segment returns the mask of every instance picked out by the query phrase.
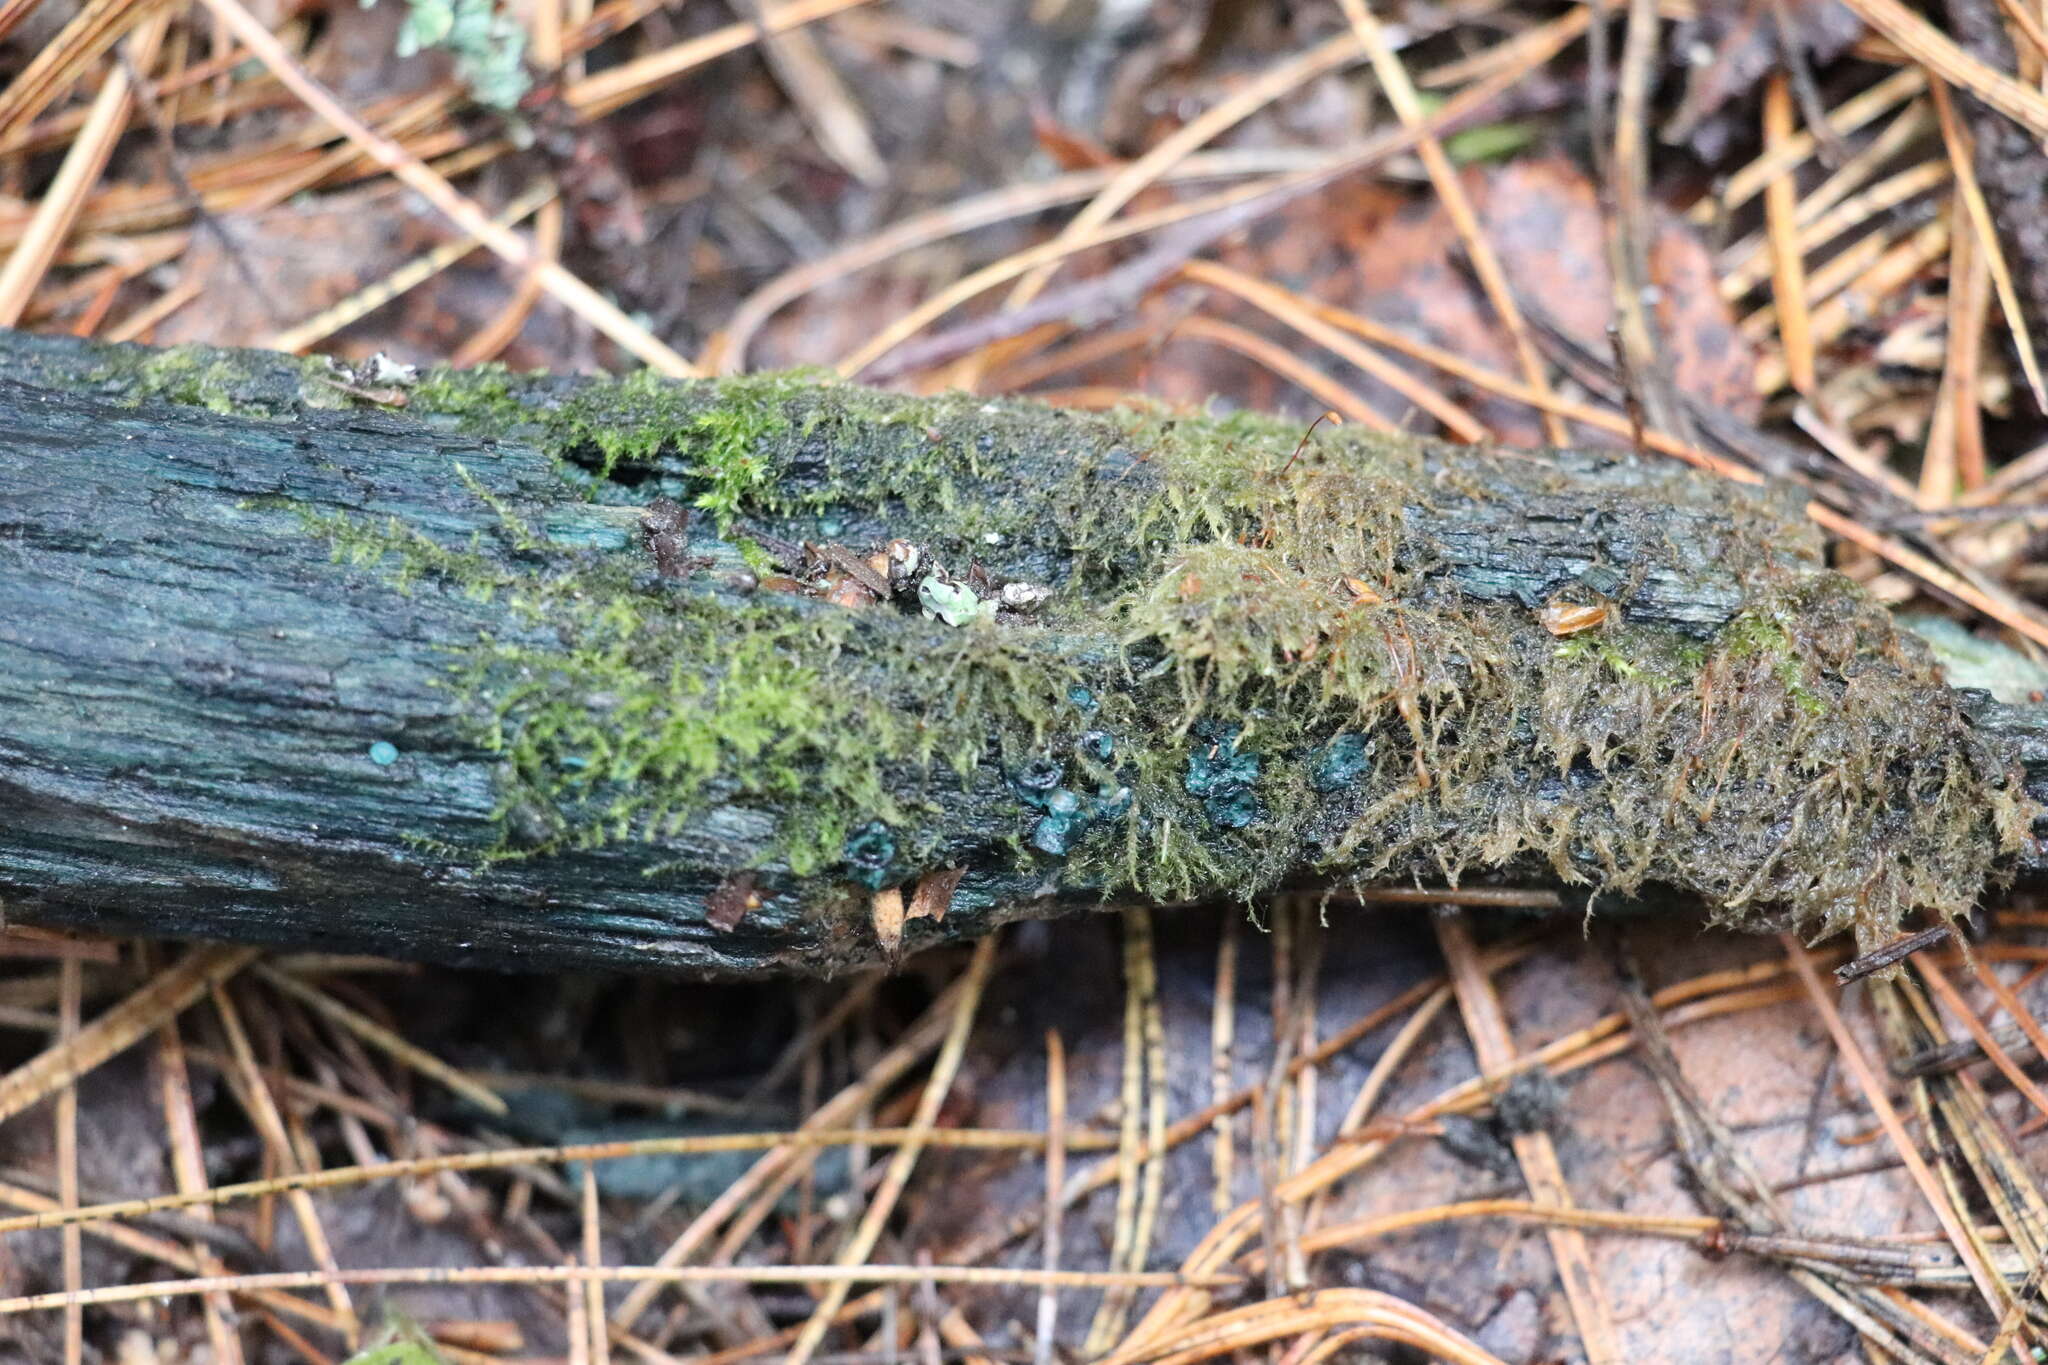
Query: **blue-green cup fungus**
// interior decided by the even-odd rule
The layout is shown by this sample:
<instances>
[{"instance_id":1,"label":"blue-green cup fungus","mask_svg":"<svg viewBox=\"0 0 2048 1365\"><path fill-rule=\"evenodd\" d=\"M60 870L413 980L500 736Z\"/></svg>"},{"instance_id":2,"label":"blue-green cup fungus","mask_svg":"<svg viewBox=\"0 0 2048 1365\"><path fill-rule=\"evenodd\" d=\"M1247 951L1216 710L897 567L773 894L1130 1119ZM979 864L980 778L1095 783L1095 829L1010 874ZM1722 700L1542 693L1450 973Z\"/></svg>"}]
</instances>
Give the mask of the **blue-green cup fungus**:
<instances>
[{"instance_id":1,"label":"blue-green cup fungus","mask_svg":"<svg viewBox=\"0 0 2048 1365\"><path fill-rule=\"evenodd\" d=\"M874 820L857 830L847 839L842 853L850 878L872 890L880 890L891 883L890 871L898 850L894 835L882 821Z\"/></svg>"},{"instance_id":2,"label":"blue-green cup fungus","mask_svg":"<svg viewBox=\"0 0 2048 1365\"><path fill-rule=\"evenodd\" d=\"M1089 818L1094 821L1113 821L1123 819L1130 811L1134 803L1133 791L1127 786L1119 786L1112 790L1105 785L1100 794L1088 801L1084 808Z\"/></svg>"},{"instance_id":3,"label":"blue-green cup fungus","mask_svg":"<svg viewBox=\"0 0 2048 1365\"><path fill-rule=\"evenodd\" d=\"M1098 795L1085 798L1069 788L1057 788L1046 794L1042 807L1046 813L1034 823L1028 842L1032 848L1054 857L1066 857L1076 842L1096 824L1116 821L1126 816L1134 805L1131 791L1126 785L1111 789L1105 784Z\"/></svg>"},{"instance_id":4,"label":"blue-green cup fungus","mask_svg":"<svg viewBox=\"0 0 2048 1365\"><path fill-rule=\"evenodd\" d=\"M1252 788L1261 772L1261 757L1256 754L1237 751L1238 728L1209 725L1196 726L1196 742L1189 755L1184 788L1191 795L1202 798L1204 811L1213 825L1219 828L1244 828L1256 818L1258 806Z\"/></svg>"},{"instance_id":5,"label":"blue-green cup fungus","mask_svg":"<svg viewBox=\"0 0 2048 1365\"><path fill-rule=\"evenodd\" d=\"M1073 844L1086 829L1087 821L1084 815L1077 810L1066 814L1048 813L1035 823L1029 837L1030 847L1054 857L1065 857L1071 850Z\"/></svg>"},{"instance_id":6,"label":"blue-green cup fungus","mask_svg":"<svg viewBox=\"0 0 2048 1365\"><path fill-rule=\"evenodd\" d=\"M1040 756L1026 761L1010 776L1013 789L1027 805L1041 808L1045 806L1049 793L1060 786L1065 774L1065 764L1055 758Z\"/></svg>"},{"instance_id":7,"label":"blue-green cup fungus","mask_svg":"<svg viewBox=\"0 0 2048 1365\"><path fill-rule=\"evenodd\" d=\"M1371 746L1365 735L1346 731L1334 737L1317 752L1311 764L1310 777L1316 791L1327 794L1347 789L1371 766Z\"/></svg>"}]
</instances>

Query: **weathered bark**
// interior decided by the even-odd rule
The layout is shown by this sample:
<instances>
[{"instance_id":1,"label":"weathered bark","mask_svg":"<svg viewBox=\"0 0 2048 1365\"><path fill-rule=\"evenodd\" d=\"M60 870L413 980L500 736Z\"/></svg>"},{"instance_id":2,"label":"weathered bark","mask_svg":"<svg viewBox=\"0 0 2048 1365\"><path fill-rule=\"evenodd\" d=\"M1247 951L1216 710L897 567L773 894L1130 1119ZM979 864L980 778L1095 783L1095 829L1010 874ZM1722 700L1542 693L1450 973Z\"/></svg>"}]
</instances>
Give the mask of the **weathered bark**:
<instances>
[{"instance_id":1,"label":"weathered bark","mask_svg":"<svg viewBox=\"0 0 2048 1365\"><path fill-rule=\"evenodd\" d=\"M0 333L0 900L23 922L510 966L602 965L718 973L829 969L885 956L874 907L910 900L906 947L1103 900L1250 894L1286 881L1432 878L1491 870L1615 889L1670 886L1748 918L1877 932L1909 905L1955 911L2003 869L2038 865L2024 788L2048 775L2043 714L1950 693L1881 612L1824 569L1793 497L1738 489L1671 465L1597 454L1510 455L1326 432L1292 458L1298 432L1271 422L1164 422L959 398L920 400L782 378L710 384L436 375L374 404L376 381L268 354L113 349ZM658 494L701 509L679 530L641 524ZM893 539L918 547L911 575L865 565ZM988 610L1004 582L1050 594L1031 611ZM990 618L949 625L919 603Z\"/></svg>"}]
</instances>

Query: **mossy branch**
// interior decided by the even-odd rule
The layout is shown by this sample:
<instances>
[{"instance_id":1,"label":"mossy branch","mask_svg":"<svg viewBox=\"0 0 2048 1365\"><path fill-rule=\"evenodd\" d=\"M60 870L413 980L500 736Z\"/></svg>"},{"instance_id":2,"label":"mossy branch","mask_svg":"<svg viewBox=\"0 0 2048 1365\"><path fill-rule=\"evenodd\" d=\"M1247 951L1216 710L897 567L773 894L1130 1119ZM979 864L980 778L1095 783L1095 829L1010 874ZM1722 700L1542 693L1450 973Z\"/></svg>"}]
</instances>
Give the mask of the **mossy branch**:
<instances>
[{"instance_id":1,"label":"mossy branch","mask_svg":"<svg viewBox=\"0 0 2048 1365\"><path fill-rule=\"evenodd\" d=\"M404 384L261 353L114 349L0 333L0 892L15 917L118 931L342 948L503 965L609 964L706 972L829 970L1004 921L1124 898L1252 897L1282 884L1532 876L1623 897L1661 888L1699 898L1731 920L1881 936L1909 909L1957 912L2002 873L2039 865L2029 790L2048 775L2048 723L1946 688L1926 651L1823 560L1794 499L1623 456L1489 452L1325 430L1266 420L1087 415L961 396L919 400L792 375L698 384L435 373Z\"/></svg>"}]
</instances>

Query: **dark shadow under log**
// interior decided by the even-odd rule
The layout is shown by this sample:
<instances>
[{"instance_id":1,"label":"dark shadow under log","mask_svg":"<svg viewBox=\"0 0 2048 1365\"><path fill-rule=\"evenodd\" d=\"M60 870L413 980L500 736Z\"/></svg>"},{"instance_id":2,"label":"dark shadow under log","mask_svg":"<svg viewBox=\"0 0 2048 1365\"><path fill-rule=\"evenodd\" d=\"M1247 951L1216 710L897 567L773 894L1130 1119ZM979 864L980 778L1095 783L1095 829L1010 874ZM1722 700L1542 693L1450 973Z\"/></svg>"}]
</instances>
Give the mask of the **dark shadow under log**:
<instances>
[{"instance_id":1,"label":"dark shadow under log","mask_svg":"<svg viewBox=\"0 0 2048 1365\"><path fill-rule=\"evenodd\" d=\"M1656 886L1699 897L1733 920L1880 936L1910 908L1955 913L2000 875L2039 866L2028 790L2048 774L2044 713L1947 690L1926 650L1823 562L1795 498L1624 456L1479 451L1324 430L1295 455L1300 429L1269 421L1084 415L962 396L921 400L785 377L698 384L438 374L398 385L269 354L108 349L0 332L0 899L16 921L513 967L609 966L714 973L833 970L1027 916L1127 899L1251 896L1279 885L1519 876L1625 894Z\"/></svg>"}]
</instances>

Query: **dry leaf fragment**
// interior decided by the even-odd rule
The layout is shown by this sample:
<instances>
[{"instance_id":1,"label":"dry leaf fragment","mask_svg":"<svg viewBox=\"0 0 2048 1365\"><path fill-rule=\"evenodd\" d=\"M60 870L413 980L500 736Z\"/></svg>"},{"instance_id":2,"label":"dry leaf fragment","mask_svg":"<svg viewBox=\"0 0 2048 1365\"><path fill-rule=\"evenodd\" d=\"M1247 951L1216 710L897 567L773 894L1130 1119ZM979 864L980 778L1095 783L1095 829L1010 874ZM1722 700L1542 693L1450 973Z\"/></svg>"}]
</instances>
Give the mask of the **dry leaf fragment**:
<instances>
[{"instance_id":1,"label":"dry leaf fragment","mask_svg":"<svg viewBox=\"0 0 2048 1365\"><path fill-rule=\"evenodd\" d=\"M871 902L871 922L878 941L885 953L893 955L899 949L906 917L904 900L900 888L890 887L875 892Z\"/></svg>"},{"instance_id":2,"label":"dry leaf fragment","mask_svg":"<svg viewBox=\"0 0 2048 1365\"><path fill-rule=\"evenodd\" d=\"M905 920L929 919L935 922L943 921L950 907L953 895L965 874L965 867L940 868L924 875L916 885Z\"/></svg>"},{"instance_id":3,"label":"dry leaf fragment","mask_svg":"<svg viewBox=\"0 0 2048 1365\"><path fill-rule=\"evenodd\" d=\"M706 919L714 928L727 933L732 932L752 910L759 908L763 901L757 890L757 875L750 871L737 874L727 879L706 899Z\"/></svg>"}]
</instances>

